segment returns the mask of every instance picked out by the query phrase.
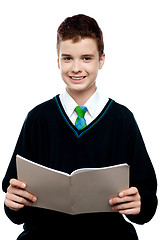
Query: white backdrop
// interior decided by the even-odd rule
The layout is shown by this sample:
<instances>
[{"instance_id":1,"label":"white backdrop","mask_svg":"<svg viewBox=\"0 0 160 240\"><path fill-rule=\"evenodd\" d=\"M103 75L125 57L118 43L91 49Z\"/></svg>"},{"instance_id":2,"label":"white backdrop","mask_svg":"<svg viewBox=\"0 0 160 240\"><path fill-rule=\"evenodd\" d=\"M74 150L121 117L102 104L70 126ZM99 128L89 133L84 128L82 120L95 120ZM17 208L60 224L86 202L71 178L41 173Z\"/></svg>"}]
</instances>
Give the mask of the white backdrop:
<instances>
[{"instance_id":1,"label":"white backdrop","mask_svg":"<svg viewBox=\"0 0 160 240\"><path fill-rule=\"evenodd\" d=\"M56 32L59 25L66 17L81 13L94 17L98 22L104 33L106 60L104 67L99 74L97 82L98 87L109 97L126 106L133 112L137 121L153 164L155 168L158 180L160 180L159 146L160 130L160 115L159 111L160 97L159 93L160 67L160 11L159 0L98 0L100 1L86 0L77 1L69 0L65 1L33 0L9 0L7 1L0 1L0 113L0 160L1 164L0 173L0 182L3 179L24 120L28 112L36 105L51 98L58 93L62 92L64 88L57 65L56 44ZM22 230L22 226L14 225L5 215L3 211L4 194L0 191L0 238L5 235L5 239L14 240ZM142 226L135 225L140 240L146 240L150 239L159 240L160 232L159 224L160 210L159 206L155 216L149 223ZM158 188L158 195L160 191Z\"/></svg>"}]
</instances>

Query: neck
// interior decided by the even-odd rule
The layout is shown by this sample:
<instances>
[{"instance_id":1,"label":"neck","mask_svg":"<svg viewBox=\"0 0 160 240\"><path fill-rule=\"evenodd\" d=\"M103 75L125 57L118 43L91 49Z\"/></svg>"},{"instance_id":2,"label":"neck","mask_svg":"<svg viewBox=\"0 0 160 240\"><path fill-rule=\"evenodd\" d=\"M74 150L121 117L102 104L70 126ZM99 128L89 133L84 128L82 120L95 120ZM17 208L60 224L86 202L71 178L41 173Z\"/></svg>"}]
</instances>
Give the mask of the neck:
<instances>
[{"instance_id":1,"label":"neck","mask_svg":"<svg viewBox=\"0 0 160 240\"><path fill-rule=\"evenodd\" d=\"M66 88L67 91L70 96L74 99L77 104L77 105L82 106L86 105L85 104L88 100L96 91L96 86L93 86L95 87L91 89L87 89L86 91L73 91L72 89L68 88Z\"/></svg>"}]
</instances>

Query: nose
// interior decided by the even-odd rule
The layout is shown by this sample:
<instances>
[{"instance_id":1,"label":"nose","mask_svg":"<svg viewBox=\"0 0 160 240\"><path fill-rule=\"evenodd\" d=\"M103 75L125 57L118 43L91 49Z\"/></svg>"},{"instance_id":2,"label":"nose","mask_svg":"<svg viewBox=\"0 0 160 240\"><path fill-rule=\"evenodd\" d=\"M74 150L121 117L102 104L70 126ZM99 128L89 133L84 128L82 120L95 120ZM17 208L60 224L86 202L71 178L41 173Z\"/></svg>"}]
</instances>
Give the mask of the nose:
<instances>
[{"instance_id":1,"label":"nose","mask_svg":"<svg viewBox=\"0 0 160 240\"><path fill-rule=\"evenodd\" d=\"M74 73L78 73L82 72L82 67L80 61L74 61L72 65L72 72Z\"/></svg>"}]
</instances>

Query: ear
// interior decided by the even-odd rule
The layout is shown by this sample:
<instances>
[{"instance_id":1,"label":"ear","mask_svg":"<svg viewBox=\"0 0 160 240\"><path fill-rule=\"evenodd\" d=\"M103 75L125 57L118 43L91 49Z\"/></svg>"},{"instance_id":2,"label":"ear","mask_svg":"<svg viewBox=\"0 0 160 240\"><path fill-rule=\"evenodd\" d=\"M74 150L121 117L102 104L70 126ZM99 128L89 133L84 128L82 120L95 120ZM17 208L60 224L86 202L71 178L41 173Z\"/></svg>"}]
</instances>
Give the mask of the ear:
<instances>
[{"instance_id":1,"label":"ear","mask_svg":"<svg viewBox=\"0 0 160 240\"><path fill-rule=\"evenodd\" d=\"M105 55L104 52L100 58L99 65L99 69L102 69L103 66L105 61Z\"/></svg>"},{"instance_id":2,"label":"ear","mask_svg":"<svg viewBox=\"0 0 160 240\"><path fill-rule=\"evenodd\" d=\"M59 70L60 68L60 63L59 56L57 60L58 66Z\"/></svg>"}]
</instances>

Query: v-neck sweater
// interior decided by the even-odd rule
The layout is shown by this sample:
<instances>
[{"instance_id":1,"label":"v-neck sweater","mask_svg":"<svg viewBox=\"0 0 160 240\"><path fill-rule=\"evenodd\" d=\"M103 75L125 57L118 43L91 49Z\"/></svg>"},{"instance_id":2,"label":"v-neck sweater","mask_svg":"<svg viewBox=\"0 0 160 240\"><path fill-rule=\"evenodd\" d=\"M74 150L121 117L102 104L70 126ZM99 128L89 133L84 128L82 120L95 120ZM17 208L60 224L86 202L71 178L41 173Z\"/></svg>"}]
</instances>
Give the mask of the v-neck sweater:
<instances>
[{"instance_id":1,"label":"v-neck sweater","mask_svg":"<svg viewBox=\"0 0 160 240\"><path fill-rule=\"evenodd\" d=\"M153 216L156 210L157 204L156 191L157 185L155 173L140 132L137 124L131 111L111 99L107 103L99 115L86 128L79 130L73 125L62 106L59 96L59 94L52 99L39 105L29 112L23 126L10 163L3 181L3 189L6 193L11 178L17 178L16 165L16 153L30 160L48 167L68 173L80 168L84 168L105 167L125 163L130 164L130 185L138 188L141 198L141 211L137 216L129 215L128 218L133 222L141 224L149 221ZM78 230L78 236L88 233L92 237L98 235L100 240L107 231L109 236L125 239L138 239L136 232L133 226L123 218L123 216L117 213L100 213L82 214L73 216L45 209L30 207L25 207L17 212L11 210L5 206L6 213L13 222L19 224L24 223L24 232L20 235L18 239L41 239L42 236L47 237L51 236L51 233L57 234L64 236L70 236ZM113 232L113 226L118 230Z\"/></svg>"}]
</instances>

